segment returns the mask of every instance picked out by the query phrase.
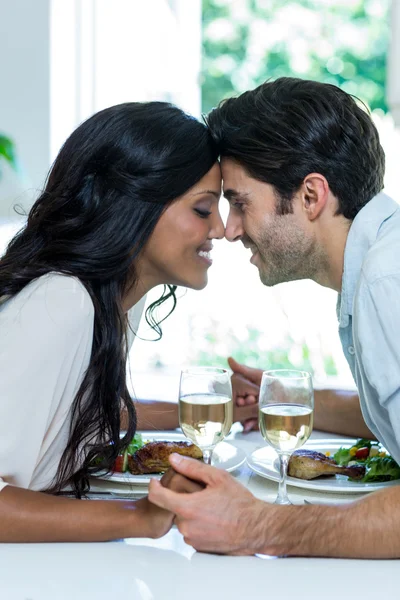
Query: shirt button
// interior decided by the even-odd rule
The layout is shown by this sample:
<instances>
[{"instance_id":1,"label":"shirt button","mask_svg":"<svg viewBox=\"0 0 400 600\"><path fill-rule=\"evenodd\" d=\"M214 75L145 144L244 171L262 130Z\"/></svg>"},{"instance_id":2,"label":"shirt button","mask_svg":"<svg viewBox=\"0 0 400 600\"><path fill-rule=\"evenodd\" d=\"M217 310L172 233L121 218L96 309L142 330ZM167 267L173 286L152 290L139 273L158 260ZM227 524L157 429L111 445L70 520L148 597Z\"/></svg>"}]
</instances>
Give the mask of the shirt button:
<instances>
[{"instance_id":1,"label":"shirt button","mask_svg":"<svg viewBox=\"0 0 400 600\"><path fill-rule=\"evenodd\" d=\"M354 355L355 354L355 350L353 346L349 346L348 349L348 351L350 355Z\"/></svg>"}]
</instances>

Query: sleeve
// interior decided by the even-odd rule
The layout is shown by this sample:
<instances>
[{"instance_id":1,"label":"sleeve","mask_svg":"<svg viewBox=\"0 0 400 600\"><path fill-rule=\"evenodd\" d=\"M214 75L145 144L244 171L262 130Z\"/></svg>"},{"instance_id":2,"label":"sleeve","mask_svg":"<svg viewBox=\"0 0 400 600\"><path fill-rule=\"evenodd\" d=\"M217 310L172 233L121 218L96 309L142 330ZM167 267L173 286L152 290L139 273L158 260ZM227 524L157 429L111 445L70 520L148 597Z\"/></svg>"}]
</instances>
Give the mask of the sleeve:
<instances>
[{"instance_id":1,"label":"sleeve","mask_svg":"<svg viewBox=\"0 0 400 600\"><path fill-rule=\"evenodd\" d=\"M354 316L358 341L355 339L356 349L360 356L364 372L369 384L375 391L379 404L386 409L390 420L390 427L394 433L398 448L400 448L400 312L398 305L400 294L400 274L383 276L372 283L362 282L360 286L358 306L354 309Z\"/></svg>"},{"instance_id":2,"label":"sleeve","mask_svg":"<svg viewBox=\"0 0 400 600\"><path fill-rule=\"evenodd\" d=\"M127 336L128 338L128 345L129 351L131 348L138 330L144 309L145 304L146 300L146 295L128 311L128 324L129 324Z\"/></svg>"},{"instance_id":3,"label":"sleeve","mask_svg":"<svg viewBox=\"0 0 400 600\"><path fill-rule=\"evenodd\" d=\"M19 294L4 304L0 311L0 490L8 483L28 488L55 406L68 394L73 398L72 389L76 390L81 381L70 381L78 373L82 375L82 366L86 369L89 361L93 335L93 305L88 293L79 281L71 277L54 275L41 277L33 282ZM88 361L86 365L76 365L84 360ZM85 353L80 352L83 344L86 349Z\"/></svg>"}]
</instances>

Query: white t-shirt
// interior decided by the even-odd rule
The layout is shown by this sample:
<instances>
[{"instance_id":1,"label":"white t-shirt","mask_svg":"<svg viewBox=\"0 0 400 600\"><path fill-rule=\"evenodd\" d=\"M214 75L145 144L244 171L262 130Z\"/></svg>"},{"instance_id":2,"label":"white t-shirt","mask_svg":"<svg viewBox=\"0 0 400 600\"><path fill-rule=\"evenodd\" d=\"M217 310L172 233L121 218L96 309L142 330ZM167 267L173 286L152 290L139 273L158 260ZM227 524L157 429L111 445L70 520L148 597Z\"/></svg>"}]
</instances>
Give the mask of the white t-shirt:
<instances>
[{"instance_id":1,"label":"white t-shirt","mask_svg":"<svg viewBox=\"0 0 400 600\"><path fill-rule=\"evenodd\" d=\"M69 436L71 406L82 381L90 360L93 339L94 309L91 297L78 278L51 273L33 281L15 296L0 303L0 491L7 484L34 490L45 489L52 482ZM137 330L145 301L144 297L128 314L133 331Z\"/></svg>"}]
</instances>

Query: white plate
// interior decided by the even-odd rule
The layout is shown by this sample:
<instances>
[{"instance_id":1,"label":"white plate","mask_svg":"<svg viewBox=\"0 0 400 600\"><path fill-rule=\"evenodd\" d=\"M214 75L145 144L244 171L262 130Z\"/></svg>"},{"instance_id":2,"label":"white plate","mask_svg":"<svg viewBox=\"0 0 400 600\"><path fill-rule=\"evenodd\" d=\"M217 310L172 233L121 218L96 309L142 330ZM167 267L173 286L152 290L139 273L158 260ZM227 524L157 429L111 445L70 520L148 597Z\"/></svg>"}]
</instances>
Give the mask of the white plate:
<instances>
[{"instance_id":1,"label":"white plate","mask_svg":"<svg viewBox=\"0 0 400 600\"><path fill-rule=\"evenodd\" d=\"M230 472L236 469L245 462L246 456L243 450L232 445L227 442L220 442L216 447L213 453L212 460L212 465ZM129 473L115 473L111 474L99 474L94 477L114 482L138 485L147 485L152 478L161 478L159 474L134 475ZM140 431L144 441L187 441L186 437L178 432L162 432Z\"/></svg>"},{"instance_id":2,"label":"white plate","mask_svg":"<svg viewBox=\"0 0 400 600\"><path fill-rule=\"evenodd\" d=\"M287 484L293 486L311 490L325 492L348 493L362 493L371 492L381 488L393 486L400 484L400 480L376 483L366 483L349 481L347 477L342 475L335 475L335 476L324 478L319 478L312 480L303 480L287 476ZM272 447L268 446L254 451L247 459L247 463L252 470L263 477L275 481L279 481L279 463L277 454ZM332 456L341 447L351 447L357 440L346 439L328 440L318 439L316 440L310 440L301 448L305 448L323 453L330 452Z\"/></svg>"}]
</instances>

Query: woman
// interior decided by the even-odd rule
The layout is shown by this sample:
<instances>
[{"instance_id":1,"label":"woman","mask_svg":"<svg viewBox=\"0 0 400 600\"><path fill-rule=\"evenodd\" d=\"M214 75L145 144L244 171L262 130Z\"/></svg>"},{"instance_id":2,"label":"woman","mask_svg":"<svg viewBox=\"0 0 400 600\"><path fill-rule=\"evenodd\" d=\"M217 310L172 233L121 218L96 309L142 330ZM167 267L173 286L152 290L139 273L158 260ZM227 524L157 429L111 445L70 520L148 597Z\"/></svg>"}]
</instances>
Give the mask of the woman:
<instances>
[{"instance_id":1,"label":"woman","mask_svg":"<svg viewBox=\"0 0 400 600\"><path fill-rule=\"evenodd\" d=\"M169 530L174 516L143 499L135 502L83 502L42 493L38 489L53 493L70 484L78 497L88 489L88 475L110 468L118 454L126 447L136 430L136 413L126 387L128 312L150 289L163 283L165 294L147 310L147 318L151 324L153 308L170 297L175 307L175 288L179 285L201 290L206 284L213 238L223 238L224 228L218 210L221 182L217 153L206 127L170 104L154 102L124 104L103 110L84 122L66 141L51 170L45 189L30 211L26 227L11 241L0 265L0 541L99 541L131 536L159 537ZM120 440L121 410L126 422L127 434Z\"/></svg>"}]
</instances>

